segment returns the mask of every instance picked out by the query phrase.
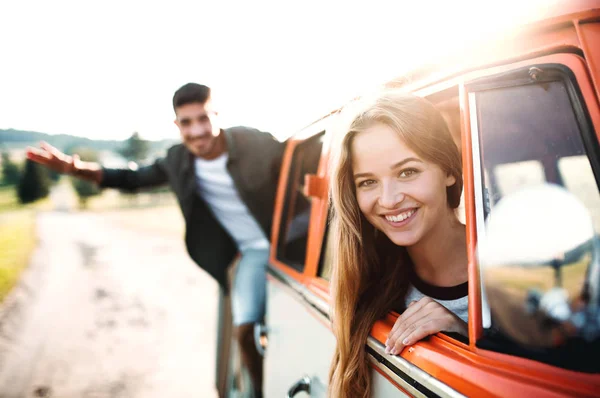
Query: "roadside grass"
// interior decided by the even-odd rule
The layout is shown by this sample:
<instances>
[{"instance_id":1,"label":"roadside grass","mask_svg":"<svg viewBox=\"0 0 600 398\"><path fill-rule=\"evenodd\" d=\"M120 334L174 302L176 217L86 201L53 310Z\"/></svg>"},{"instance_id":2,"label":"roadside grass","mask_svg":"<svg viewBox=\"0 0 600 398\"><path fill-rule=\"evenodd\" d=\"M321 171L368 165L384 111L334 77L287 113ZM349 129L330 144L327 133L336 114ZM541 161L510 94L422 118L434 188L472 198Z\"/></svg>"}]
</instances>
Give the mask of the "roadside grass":
<instances>
[{"instance_id":1,"label":"roadside grass","mask_svg":"<svg viewBox=\"0 0 600 398\"><path fill-rule=\"evenodd\" d=\"M21 204L18 199L15 186L0 186L0 215L14 211L18 211L36 209L38 210L49 209L53 206L49 197L42 199L30 204L24 205Z\"/></svg>"},{"instance_id":2,"label":"roadside grass","mask_svg":"<svg viewBox=\"0 0 600 398\"><path fill-rule=\"evenodd\" d=\"M20 207L16 194L16 190L14 186L0 186L0 212L8 211L10 210L14 210Z\"/></svg>"},{"instance_id":3,"label":"roadside grass","mask_svg":"<svg viewBox=\"0 0 600 398\"><path fill-rule=\"evenodd\" d=\"M17 282L21 273L27 266L32 252L36 245L35 224L35 217L36 211L50 208L51 204L50 199L45 199L26 205L21 205L18 200L14 186L1 186L0 191L0 304Z\"/></svg>"},{"instance_id":4,"label":"roadside grass","mask_svg":"<svg viewBox=\"0 0 600 398\"><path fill-rule=\"evenodd\" d=\"M35 246L35 212L31 209L24 209L0 213L0 304L17 282L21 273L26 267L29 261L30 256Z\"/></svg>"}]
</instances>

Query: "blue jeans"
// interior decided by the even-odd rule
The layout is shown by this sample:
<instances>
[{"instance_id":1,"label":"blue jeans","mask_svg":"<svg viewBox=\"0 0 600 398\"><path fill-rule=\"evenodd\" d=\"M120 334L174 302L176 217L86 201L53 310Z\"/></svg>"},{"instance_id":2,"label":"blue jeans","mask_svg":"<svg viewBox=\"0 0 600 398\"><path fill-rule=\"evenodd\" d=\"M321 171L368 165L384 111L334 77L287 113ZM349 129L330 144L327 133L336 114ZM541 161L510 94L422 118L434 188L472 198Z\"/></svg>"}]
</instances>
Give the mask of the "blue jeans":
<instances>
[{"instance_id":1,"label":"blue jeans","mask_svg":"<svg viewBox=\"0 0 600 398\"><path fill-rule=\"evenodd\" d=\"M232 314L234 326L250 323L255 323L261 321L265 315L266 297L266 269L268 264L269 254L269 248L254 249L250 248L242 251L240 260L237 267L233 283L232 296Z\"/></svg>"}]
</instances>

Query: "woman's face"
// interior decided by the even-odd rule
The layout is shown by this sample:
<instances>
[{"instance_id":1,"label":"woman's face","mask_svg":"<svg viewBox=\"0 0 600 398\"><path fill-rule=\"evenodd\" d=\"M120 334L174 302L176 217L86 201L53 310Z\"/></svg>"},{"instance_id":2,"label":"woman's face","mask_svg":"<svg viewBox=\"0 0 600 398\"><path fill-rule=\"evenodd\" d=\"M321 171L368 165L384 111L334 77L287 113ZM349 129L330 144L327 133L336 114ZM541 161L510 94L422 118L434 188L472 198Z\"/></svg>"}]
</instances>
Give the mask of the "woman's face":
<instances>
[{"instance_id":1,"label":"woman's face","mask_svg":"<svg viewBox=\"0 0 600 398\"><path fill-rule=\"evenodd\" d=\"M417 243L432 230L433 226L448 214L448 210L446 188L456 182L454 177L445 173L440 167L421 158L404 143L396 132L385 124L376 124L355 136L351 148L352 163L357 201L362 212L370 223L387 235L390 240L401 246L410 246Z\"/></svg>"}]
</instances>

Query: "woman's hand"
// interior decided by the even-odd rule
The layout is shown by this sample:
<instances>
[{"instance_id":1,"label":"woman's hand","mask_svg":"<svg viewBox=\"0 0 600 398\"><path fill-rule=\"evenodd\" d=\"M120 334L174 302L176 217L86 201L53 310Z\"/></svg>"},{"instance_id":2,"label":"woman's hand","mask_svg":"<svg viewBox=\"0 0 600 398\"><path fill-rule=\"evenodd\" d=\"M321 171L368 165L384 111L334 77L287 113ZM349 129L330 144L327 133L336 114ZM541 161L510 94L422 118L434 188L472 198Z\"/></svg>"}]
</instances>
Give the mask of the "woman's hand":
<instances>
[{"instance_id":1,"label":"woman's hand","mask_svg":"<svg viewBox=\"0 0 600 398\"><path fill-rule=\"evenodd\" d=\"M468 334L467 324L453 313L434 300L428 297L424 297L418 301L411 302L407 309L398 318L388 336L385 352L388 354L396 355L400 353L404 347L413 344L426 337L441 331L462 333L464 335Z\"/></svg>"}]
</instances>

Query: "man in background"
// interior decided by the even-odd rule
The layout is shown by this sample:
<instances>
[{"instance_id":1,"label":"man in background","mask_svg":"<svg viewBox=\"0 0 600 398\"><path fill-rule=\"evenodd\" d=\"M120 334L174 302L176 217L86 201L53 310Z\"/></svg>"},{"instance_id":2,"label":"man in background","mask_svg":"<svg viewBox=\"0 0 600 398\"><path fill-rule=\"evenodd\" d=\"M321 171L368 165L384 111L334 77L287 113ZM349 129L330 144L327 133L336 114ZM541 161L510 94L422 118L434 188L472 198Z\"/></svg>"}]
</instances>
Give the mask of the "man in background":
<instances>
[{"instance_id":1,"label":"man in background","mask_svg":"<svg viewBox=\"0 0 600 398\"><path fill-rule=\"evenodd\" d=\"M227 291L227 269L237 253L241 254L232 288L232 314L235 331L244 363L249 370L253 382L255 397L262 397L262 358L255 346L253 332L255 323L260 322L265 315L266 271L269 254L269 241L279 169L285 144L274 139L270 134L246 127L219 128L217 111L213 108L210 89L204 85L189 83L176 90L173 99L173 105L182 142L170 148L165 157L157 160L151 165L137 169L108 169L97 163L81 161L77 155L69 156L43 142L39 148L28 148L27 157L56 171L95 182L100 186L131 191L168 184L176 195L184 217L186 226L185 242L189 254L194 261L214 278Z\"/></svg>"}]
</instances>

